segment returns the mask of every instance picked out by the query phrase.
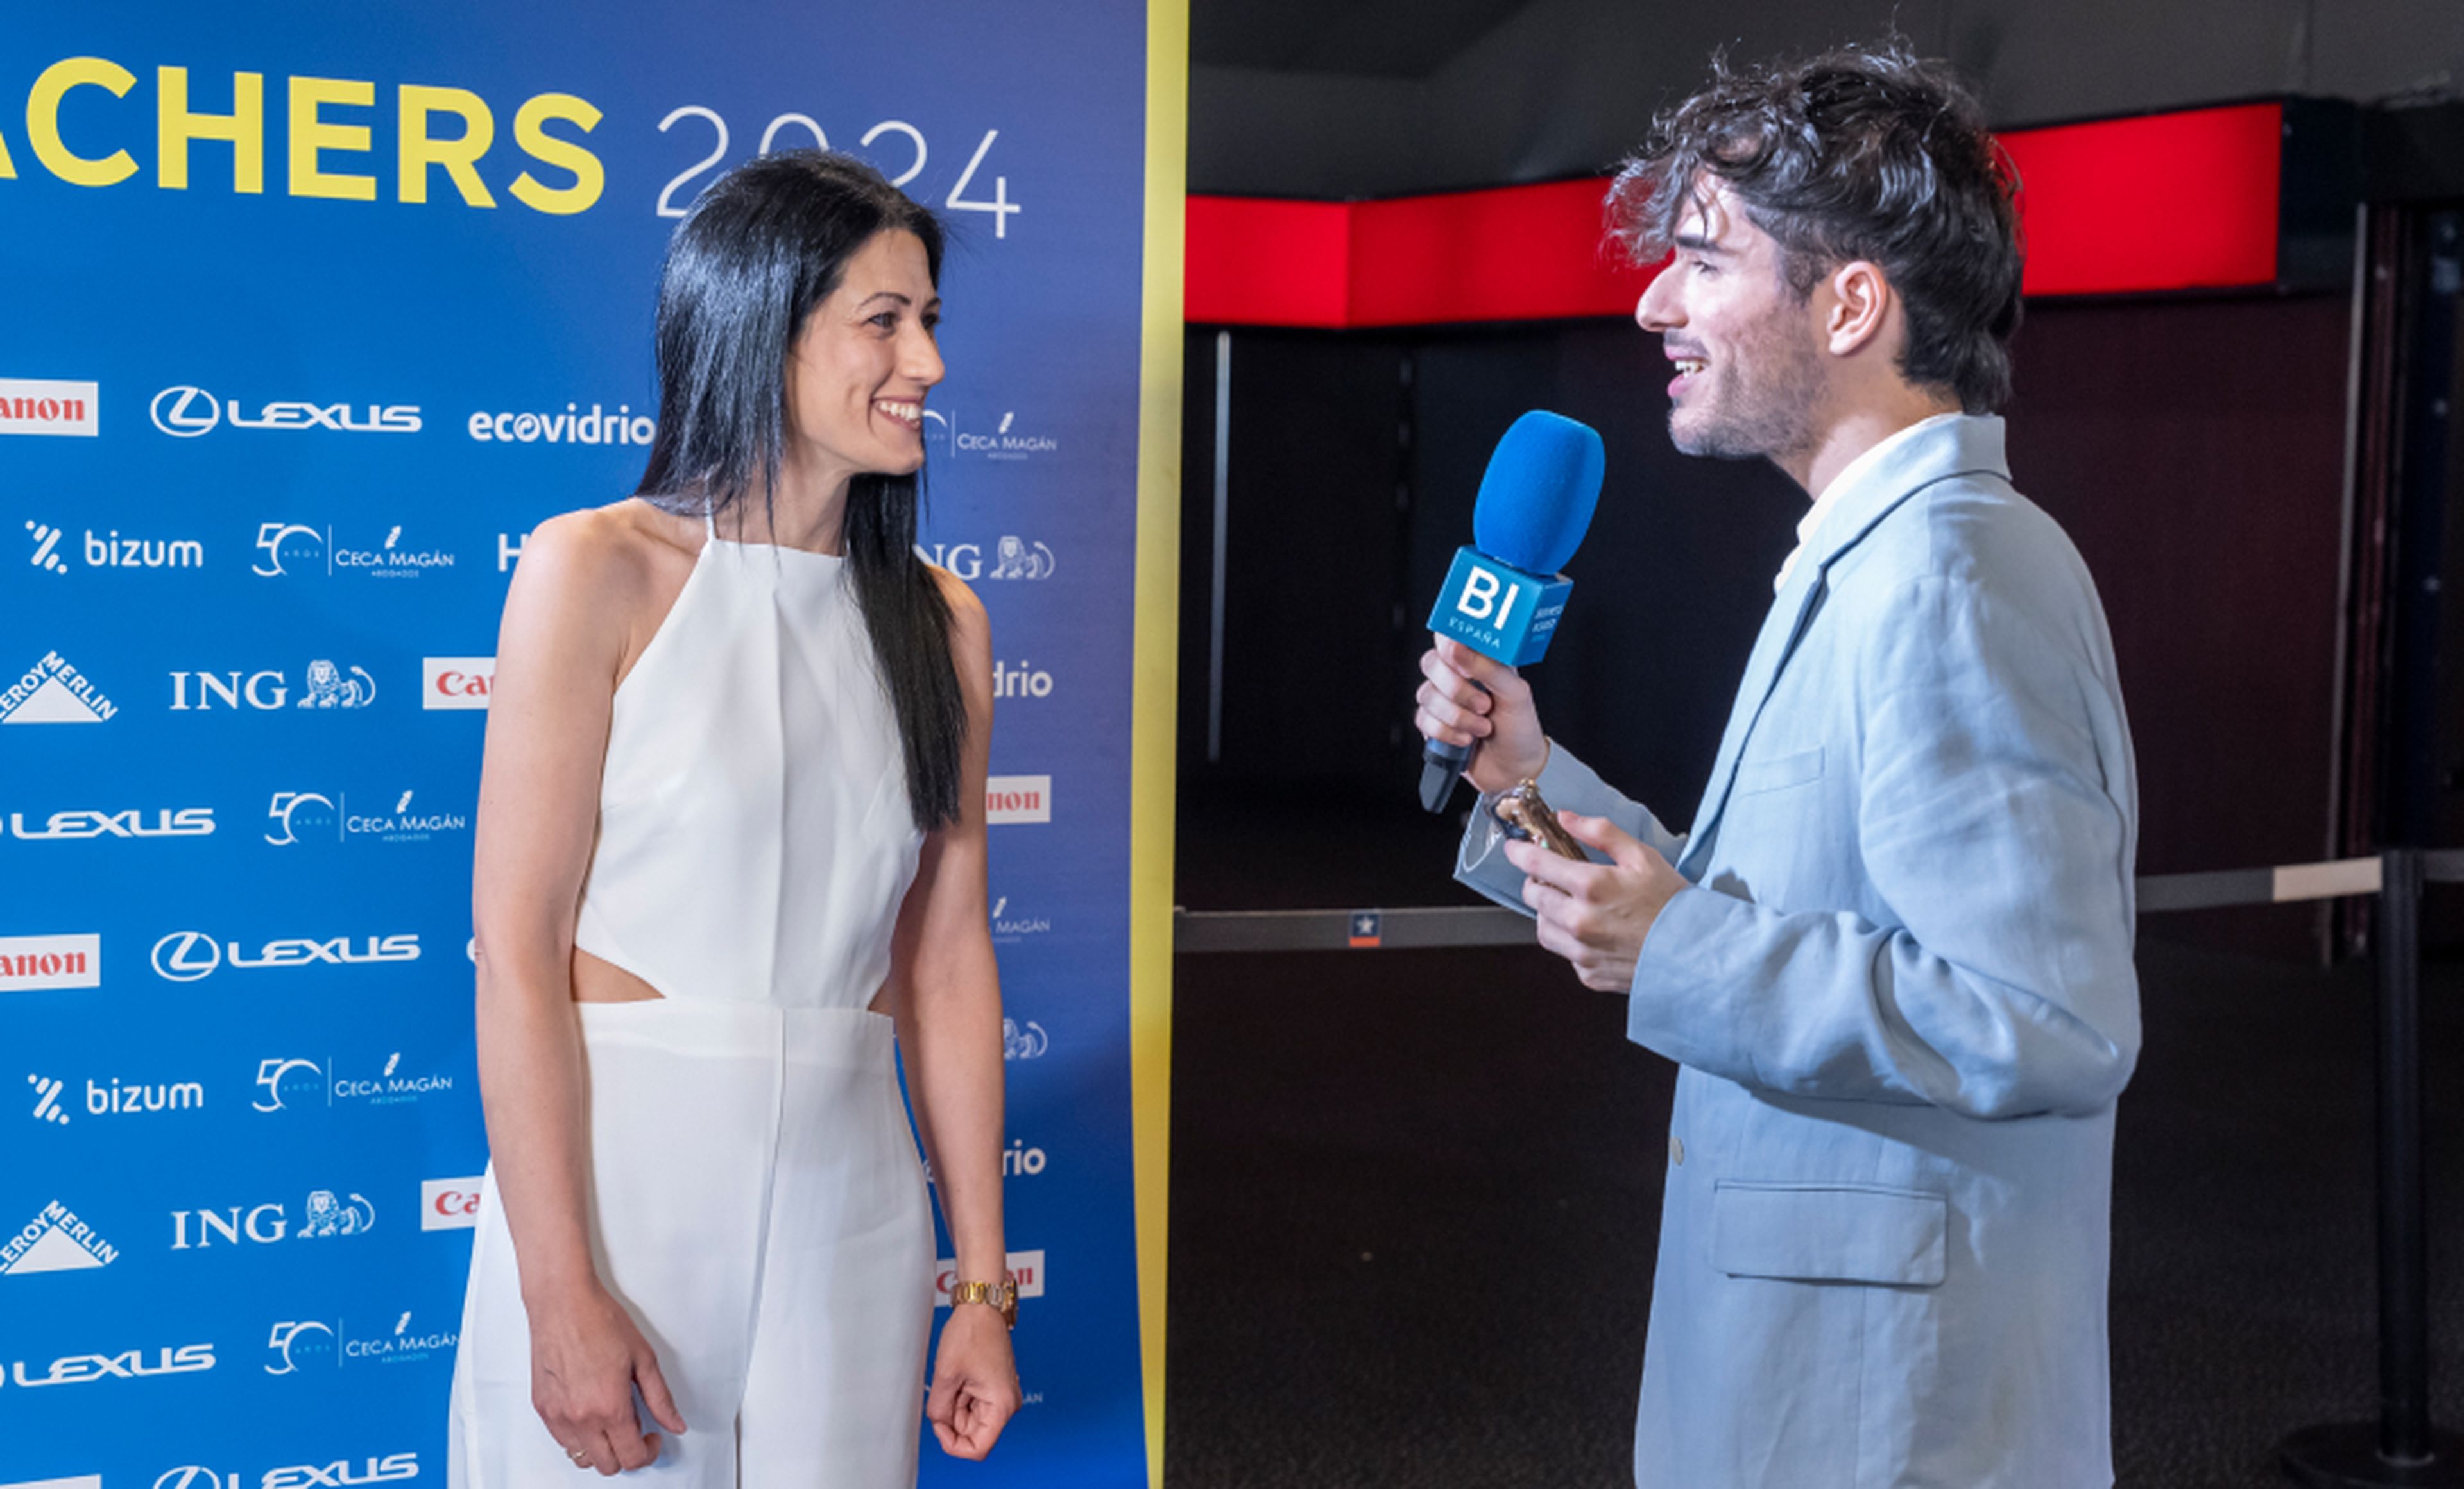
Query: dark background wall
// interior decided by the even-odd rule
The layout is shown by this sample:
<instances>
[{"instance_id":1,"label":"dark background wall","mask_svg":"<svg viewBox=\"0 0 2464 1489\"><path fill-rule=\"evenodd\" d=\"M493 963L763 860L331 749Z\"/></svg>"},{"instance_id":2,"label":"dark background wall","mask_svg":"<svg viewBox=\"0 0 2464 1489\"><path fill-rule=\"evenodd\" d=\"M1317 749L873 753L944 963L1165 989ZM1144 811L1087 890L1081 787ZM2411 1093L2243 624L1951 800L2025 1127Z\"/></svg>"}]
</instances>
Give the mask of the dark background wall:
<instances>
[{"instance_id":1,"label":"dark background wall","mask_svg":"<svg viewBox=\"0 0 2464 1489\"><path fill-rule=\"evenodd\" d=\"M2446 0L1733 0L1716 6L1591 0L1202 0L1192 8L1190 189L1204 192L1331 197L1371 196L1577 175L1600 170L1635 145L1654 111L1696 88L1716 47L1744 61L1881 36L1894 24L1922 53L1950 59L1975 81L1997 126L2178 107L2258 95L2301 94L2355 100L2452 97L2464 71L2464 7Z\"/></svg>"},{"instance_id":2,"label":"dark background wall","mask_svg":"<svg viewBox=\"0 0 2464 1489\"><path fill-rule=\"evenodd\" d=\"M1473 500L1491 446L1524 409L1550 408L1595 425L1606 439L1609 476L1593 530L1571 567L1576 598L1533 686L1551 731L1678 827L1691 819L1739 674L1808 499L1771 465L1680 456L1665 437L1664 363L1657 340L1621 321L1374 335L1232 330L1221 757L1207 760L1218 331L1190 331L1184 465L1181 769L1185 795L1231 803L1400 801L1408 795L1419 742L1408 725L1427 608L1455 546L1469 540ZM2348 312L2341 298L2247 298L2034 305L2019 340L2010 446L2017 485L2063 523L2095 574L2111 621L2142 770L2145 874L2300 861L2328 856ZM2290 953L2313 945L2294 921L2273 915L2265 936Z\"/></svg>"}]
</instances>

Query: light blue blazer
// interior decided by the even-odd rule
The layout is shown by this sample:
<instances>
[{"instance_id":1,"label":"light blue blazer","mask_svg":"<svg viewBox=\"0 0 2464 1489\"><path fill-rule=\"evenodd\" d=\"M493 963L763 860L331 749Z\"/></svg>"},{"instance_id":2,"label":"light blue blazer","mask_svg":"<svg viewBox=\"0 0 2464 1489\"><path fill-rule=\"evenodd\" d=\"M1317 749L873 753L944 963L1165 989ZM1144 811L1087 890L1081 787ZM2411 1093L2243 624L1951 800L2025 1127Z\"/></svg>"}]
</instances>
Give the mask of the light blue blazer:
<instances>
[{"instance_id":1,"label":"light blue blazer","mask_svg":"<svg viewBox=\"0 0 2464 1489\"><path fill-rule=\"evenodd\" d=\"M1648 933L1631 990L1629 1036L1681 1063L1635 1450L1642 1489L2072 1489L2111 1484L2106 1313L2113 1105L2134 1066L2141 1034L2133 960L2136 772L2107 628L2089 573L2057 525L2010 485L2001 420L1966 416L1914 434L1856 478L1800 554L1755 643L1692 833L1681 837L1557 747L1539 785L1553 806L1608 817L1670 858L1689 880ZM1522 884L1481 812L1463 841L1457 877L1517 909Z\"/></svg>"}]
</instances>

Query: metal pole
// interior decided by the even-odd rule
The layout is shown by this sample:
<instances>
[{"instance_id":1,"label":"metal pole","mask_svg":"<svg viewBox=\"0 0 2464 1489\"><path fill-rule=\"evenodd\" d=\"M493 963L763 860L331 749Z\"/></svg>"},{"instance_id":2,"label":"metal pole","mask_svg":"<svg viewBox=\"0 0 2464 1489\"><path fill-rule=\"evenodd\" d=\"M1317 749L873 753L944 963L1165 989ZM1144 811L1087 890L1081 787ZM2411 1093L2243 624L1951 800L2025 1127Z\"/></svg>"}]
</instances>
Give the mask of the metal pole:
<instances>
[{"instance_id":1,"label":"metal pole","mask_svg":"<svg viewBox=\"0 0 2464 1489\"><path fill-rule=\"evenodd\" d=\"M2380 922L2378 1023L2378 1139L2381 1456L2392 1465L2425 1464L2434 1456L2429 1415L2429 1342L2419 1020L2419 921L2422 881L2418 851L2393 848L2385 853Z\"/></svg>"},{"instance_id":2,"label":"metal pole","mask_svg":"<svg viewBox=\"0 0 2464 1489\"><path fill-rule=\"evenodd\" d=\"M2292 1433L2279 1446L2279 1465L2294 1482L2321 1489L2464 1489L2464 1437L2435 1430L2430 1421L2427 1258L2419 1028L2419 918L2424 864L2417 849L2386 850L2375 930L2379 967L2377 1011L2377 1146L2380 1409L2377 1422L2312 1426Z\"/></svg>"},{"instance_id":3,"label":"metal pole","mask_svg":"<svg viewBox=\"0 0 2464 1489\"><path fill-rule=\"evenodd\" d=\"M1216 337L1215 434L1213 457L1213 517L1211 568L1207 735L1206 761L1220 764L1221 749L1223 643L1228 521L1228 473L1230 435L1232 339L1229 330L1221 330Z\"/></svg>"}]
</instances>

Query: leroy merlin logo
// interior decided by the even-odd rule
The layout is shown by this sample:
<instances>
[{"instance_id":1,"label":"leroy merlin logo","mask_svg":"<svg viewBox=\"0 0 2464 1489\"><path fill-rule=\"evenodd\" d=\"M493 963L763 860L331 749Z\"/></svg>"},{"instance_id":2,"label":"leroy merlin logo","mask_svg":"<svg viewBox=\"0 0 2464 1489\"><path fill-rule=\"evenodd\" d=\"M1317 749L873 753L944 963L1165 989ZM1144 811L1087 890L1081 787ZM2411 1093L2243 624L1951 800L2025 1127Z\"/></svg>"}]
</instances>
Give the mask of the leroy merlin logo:
<instances>
[{"instance_id":1,"label":"leroy merlin logo","mask_svg":"<svg viewBox=\"0 0 2464 1489\"><path fill-rule=\"evenodd\" d=\"M119 709L94 682L55 652L49 652L0 696L0 724L43 723L95 723L114 718Z\"/></svg>"},{"instance_id":2,"label":"leroy merlin logo","mask_svg":"<svg viewBox=\"0 0 2464 1489\"><path fill-rule=\"evenodd\" d=\"M0 1247L0 1276L103 1267L118 1258L118 1250L55 1199Z\"/></svg>"}]
</instances>

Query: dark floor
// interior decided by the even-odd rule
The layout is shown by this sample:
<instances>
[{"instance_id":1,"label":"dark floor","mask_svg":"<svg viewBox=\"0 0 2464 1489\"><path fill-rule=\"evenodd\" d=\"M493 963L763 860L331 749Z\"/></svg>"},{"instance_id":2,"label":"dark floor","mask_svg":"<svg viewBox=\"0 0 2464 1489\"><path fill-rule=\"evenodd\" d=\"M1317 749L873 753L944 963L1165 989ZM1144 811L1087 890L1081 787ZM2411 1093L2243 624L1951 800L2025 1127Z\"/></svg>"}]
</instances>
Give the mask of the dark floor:
<instances>
[{"instance_id":1,"label":"dark floor","mask_svg":"<svg viewBox=\"0 0 2464 1489\"><path fill-rule=\"evenodd\" d=\"M1673 1067L1622 1039L1621 1000L1586 990L1543 952L1516 950L1184 956L1177 967L1167 1479L1180 1489L1349 1489L1626 1485ZM2120 1109L2111 1310L2116 1464L2122 1485L2192 1489L2277 1486L2273 1443L2291 1428L2374 1411L2370 967L2328 971L2181 945L2152 917L2141 936L2145 1055ZM1180 900L1194 909L1397 905L1459 898L1438 874L1451 833L1434 822L1239 802L1183 806ZM2464 1427L2464 965L2441 960L2425 972L2437 1418Z\"/></svg>"}]
</instances>

